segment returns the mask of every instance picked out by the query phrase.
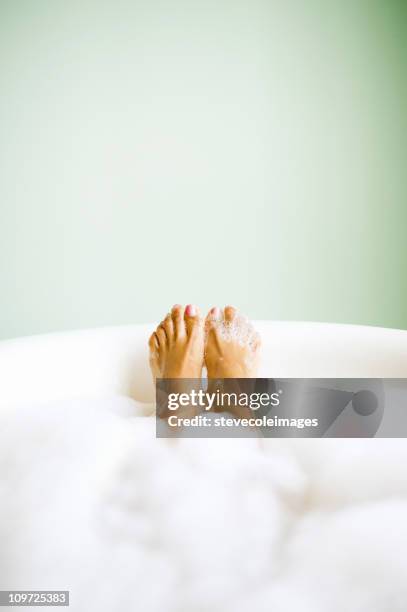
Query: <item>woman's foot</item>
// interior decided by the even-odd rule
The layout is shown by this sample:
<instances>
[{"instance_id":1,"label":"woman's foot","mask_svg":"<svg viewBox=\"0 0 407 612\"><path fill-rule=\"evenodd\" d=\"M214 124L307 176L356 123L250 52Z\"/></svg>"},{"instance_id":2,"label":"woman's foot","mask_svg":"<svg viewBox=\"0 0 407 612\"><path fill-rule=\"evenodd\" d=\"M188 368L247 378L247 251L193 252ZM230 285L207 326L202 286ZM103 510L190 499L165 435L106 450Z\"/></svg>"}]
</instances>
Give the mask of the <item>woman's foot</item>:
<instances>
[{"instance_id":1,"label":"woman's foot","mask_svg":"<svg viewBox=\"0 0 407 612\"><path fill-rule=\"evenodd\" d=\"M158 378L173 379L183 378L196 379L201 378L204 356L204 329L203 322L197 307L189 304L185 309L180 305L175 305L171 311L159 325L149 339L150 359L150 365L154 379Z\"/></svg>"},{"instance_id":2,"label":"woman's foot","mask_svg":"<svg viewBox=\"0 0 407 612\"><path fill-rule=\"evenodd\" d=\"M257 373L260 349L260 338L249 321L237 312L233 306L226 306L223 313L217 306L209 312L205 324L206 337L205 354L205 362L209 379L236 378L255 378Z\"/></svg>"}]
</instances>

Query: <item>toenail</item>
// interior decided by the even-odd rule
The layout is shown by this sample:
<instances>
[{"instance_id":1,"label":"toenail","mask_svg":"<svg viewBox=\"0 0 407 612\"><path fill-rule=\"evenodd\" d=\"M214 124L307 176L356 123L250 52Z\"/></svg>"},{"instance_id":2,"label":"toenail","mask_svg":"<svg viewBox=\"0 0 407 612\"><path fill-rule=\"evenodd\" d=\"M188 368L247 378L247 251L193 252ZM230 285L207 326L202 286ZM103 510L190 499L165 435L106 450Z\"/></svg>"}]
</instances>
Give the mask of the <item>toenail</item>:
<instances>
[{"instance_id":1,"label":"toenail","mask_svg":"<svg viewBox=\"0 0 407 612\"><path fill-rule=\"evenodd\" d=\"M180 304L176 304L171 308L174 309L178 309L182 307Z\"/></svg>"},{"instance_id":2,"label":"toenail","mask_svg":"<svg viewBox=\"0 0 407 612\"><path fill-rule=\"evenodd\" d=\"M187 304L186 311L187 316L193 317L196 316L197 312L197 309L195 305L190 305L192 304L188 305Z\"/></svg>"},{"instance_id":3,"label":"toenail","mask_svg":"<svg viewBox=\"0 0 407 612\"><path fill-rule=\"evenodd\" d=\"M220 316L220 308L216 306L211 309L210 314L214 316L215 318L219 318Z\"/></svg>"}]
</instances>

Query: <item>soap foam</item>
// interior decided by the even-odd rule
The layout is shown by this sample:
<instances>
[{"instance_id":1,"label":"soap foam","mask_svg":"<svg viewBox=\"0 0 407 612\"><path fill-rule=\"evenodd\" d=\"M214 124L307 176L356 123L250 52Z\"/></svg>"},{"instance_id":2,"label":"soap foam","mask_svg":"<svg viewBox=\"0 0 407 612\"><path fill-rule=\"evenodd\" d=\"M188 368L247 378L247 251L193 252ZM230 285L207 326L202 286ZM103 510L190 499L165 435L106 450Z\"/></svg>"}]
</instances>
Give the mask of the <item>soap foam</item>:
<instances>
[{"instance_id":1,"label":"soap foam","mask_svg":"<svg viewBox=\"0 0 407 612\"><path fill-rule=\"evenodd\" d=\"M221 339L227 342L234 342L243 347L247 347L254 352L259 338L252 325L246 316L237 314L232 321L225 321L223 316L219 318L212 314L210 314L207 321L206 328L206 335L209 330L209 324L215 326Z\"/></svg>"}]
</instances>

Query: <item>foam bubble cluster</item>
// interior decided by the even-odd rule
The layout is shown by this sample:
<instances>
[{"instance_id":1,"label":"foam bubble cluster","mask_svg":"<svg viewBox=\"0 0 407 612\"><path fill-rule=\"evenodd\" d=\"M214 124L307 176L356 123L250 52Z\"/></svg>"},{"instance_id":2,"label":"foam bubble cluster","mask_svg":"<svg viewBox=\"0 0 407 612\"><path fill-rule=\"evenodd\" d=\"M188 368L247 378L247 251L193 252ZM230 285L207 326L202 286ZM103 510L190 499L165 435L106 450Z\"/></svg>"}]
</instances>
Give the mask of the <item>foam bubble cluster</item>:
<instances>
[{"instance_id":1,"label":"foam bubble cluster","mask_svg":"<svg viewBox=\"0 0 407 612\"><path fill-rule=\"evenodd\" d=\"M255 350L258 339L258 335L251 324L247 317L243 315L237 314L232 321L226 321L221 317L217 317L214 315L210 315L206 327L206 332L208 332L208 325L215 326L220 337L226 342L233 342L238 344L243 347L248 347L252 350Z\"/></svg>"}]
</instances>

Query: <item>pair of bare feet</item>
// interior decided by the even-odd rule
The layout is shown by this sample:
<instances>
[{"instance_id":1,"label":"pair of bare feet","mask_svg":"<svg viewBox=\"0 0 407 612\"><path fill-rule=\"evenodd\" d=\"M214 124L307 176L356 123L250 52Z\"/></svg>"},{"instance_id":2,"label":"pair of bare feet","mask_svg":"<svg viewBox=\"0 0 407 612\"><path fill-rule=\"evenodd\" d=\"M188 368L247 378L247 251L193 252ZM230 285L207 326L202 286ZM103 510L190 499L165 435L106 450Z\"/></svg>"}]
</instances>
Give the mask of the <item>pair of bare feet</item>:
<instances>
[{"instance_id":1,"label":"pair of bare feet","mask_svg":"<svg viewBox=\"0 0 407 612\"><path fill-rule=\"evenodd\" d=\"M223 311L217 307L212 308L204 320L201 316L198 307L194 305L182 306L177 304L158 326L149 339L150 365L154 379L158 378L175 379L181 378L192 379L201 378L203 367L206 366L208 379L233 378L256 378L259 358L260 338L248 320L244 317L232 306L226 306Z\"/></svg>"}]
</instances>

